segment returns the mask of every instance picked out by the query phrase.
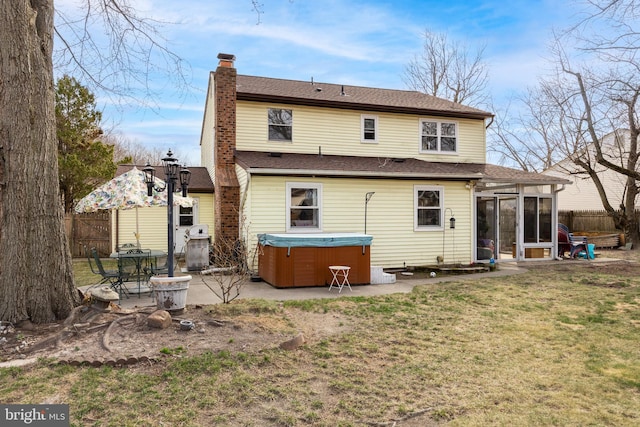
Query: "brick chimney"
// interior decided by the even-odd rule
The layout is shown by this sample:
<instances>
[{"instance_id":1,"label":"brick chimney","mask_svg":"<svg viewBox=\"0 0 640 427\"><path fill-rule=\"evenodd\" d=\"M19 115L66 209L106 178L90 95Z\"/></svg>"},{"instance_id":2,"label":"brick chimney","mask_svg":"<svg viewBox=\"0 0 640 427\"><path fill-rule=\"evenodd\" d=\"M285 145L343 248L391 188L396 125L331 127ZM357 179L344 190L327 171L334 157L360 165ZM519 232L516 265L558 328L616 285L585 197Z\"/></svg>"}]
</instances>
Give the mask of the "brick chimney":
<instances>
[{"instance_id":1,"label":"brick chimney","mask_svg":"<svg viewBox=\"0 0 640 427\"><path fill-rule=\"evenodd\" d=\"M233 245L239 239L240 197L240 187L235 171L236 129L236 79L237 73L234 67L235 55L218 53L219 64L214 77L215 115L215 139L214 144L215 178L215 224L214 237L217 245Z\"/></svg>"}]
</instances>

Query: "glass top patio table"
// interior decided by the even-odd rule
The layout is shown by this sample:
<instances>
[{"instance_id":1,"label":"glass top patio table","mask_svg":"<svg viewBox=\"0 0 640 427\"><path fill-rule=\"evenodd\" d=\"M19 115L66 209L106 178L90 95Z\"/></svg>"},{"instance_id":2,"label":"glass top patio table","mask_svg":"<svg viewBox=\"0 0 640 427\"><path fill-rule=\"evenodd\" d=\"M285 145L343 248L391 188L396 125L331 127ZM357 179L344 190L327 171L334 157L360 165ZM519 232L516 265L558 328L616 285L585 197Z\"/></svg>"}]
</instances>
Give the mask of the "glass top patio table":
<instances>
[{"instance_id":1,"label":"glass top patio table","mask_svg":"<svg viewBox=\"0 0 640 427\"><path fill-rule=\"evenodd\" d=\"M141 258L150 257L155 258L165 256L167 256L167 252L159 250L147 249L129 249L126 251L116 252L110 253L110 258Z\"/></svg>"},{"instance_id":2,"label":"glass top patio table","mask_svg":"<svg viewBox=\"0 0 640 427\"><path fill-rule=\"evenodd\" d=\"M137 292L140 297L140 293L146 293L152 290L146 285L143 286L141 282L144 277L143 270L143 261L167 256L167 252L159 250L130 248L131 249L124 250L120 252L114 252L110 254L110 258L118 259L118 268L121 269L121 260L131 260L135 265L135 275L137 283ZM135 292L135 291L129 288L129 292Z\"/></svg>"}]
</instances>

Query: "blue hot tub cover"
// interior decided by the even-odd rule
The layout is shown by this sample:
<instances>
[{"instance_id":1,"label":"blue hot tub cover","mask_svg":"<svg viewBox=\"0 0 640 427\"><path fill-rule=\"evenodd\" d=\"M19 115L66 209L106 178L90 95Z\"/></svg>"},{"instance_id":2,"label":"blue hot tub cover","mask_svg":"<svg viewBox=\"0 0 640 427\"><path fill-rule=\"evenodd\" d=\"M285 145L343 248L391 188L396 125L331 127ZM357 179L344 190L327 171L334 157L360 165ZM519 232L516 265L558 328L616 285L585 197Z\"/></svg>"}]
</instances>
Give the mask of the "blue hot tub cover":
<instances>
[{"instance_id":1,"label":"blue hot tub cover","mask_svg":"<svg viewBox=\"0 0 640 427\"><path fill-rule=\"evenodd\" d=\"M371 235L355 233L329 233L307 234L300 233L280 234L268 234L258 234L259 243L264 246L283 247L291 248L292 247L331 247L354 246L370 246L372 239Z\"/></svg>"}]
</instances>

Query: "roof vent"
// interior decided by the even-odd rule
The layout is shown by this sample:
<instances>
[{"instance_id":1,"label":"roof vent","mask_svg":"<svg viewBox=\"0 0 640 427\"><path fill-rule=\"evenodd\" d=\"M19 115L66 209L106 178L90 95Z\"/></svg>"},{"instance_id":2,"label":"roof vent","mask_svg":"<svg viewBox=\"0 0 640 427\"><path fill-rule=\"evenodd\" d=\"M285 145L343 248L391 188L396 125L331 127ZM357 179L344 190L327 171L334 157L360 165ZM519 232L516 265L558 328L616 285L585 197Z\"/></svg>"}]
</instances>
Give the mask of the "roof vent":
<instances>
[{"instance_id":1,"label":"roof vent","mask_svg":"<svg viewBox=\"0 0 640 427\"><path fill-rule=\"evenodd\" d=\"M267 155L270 157L282 157L282 153L280 152L271 152Z\"/></svg>"},{"instance_id":2,"label":"roof vent","mask_svg":"<svg viewBox=\"0 0 640 427\"><path fill-rule=\"evenodd\" d=\"M321 92L322 90L322 88L318 87L317 86L315 90L318 92Z\"/></svg>"},{"instance_id":3,"label":"roof vent","mask_svg":"<svg viewBox=\"0 0 640 427\"><path fill-rule=\"evenodd\" d=\"M393 162L397 163L401 163L405 162L406 159L404 158L393 158Z\"/></svg>"},{"instance_id":4,"label":"roof vent","mask_svg":"<svg viewBox=\"0 0 640 427\"><path fill-rule=\"evenodd\" d=\"M346 94L344 88L344 84L343 86L342 84L341 89L340 95L342 96L346 96Z\"/></svg>"}]
</instances>

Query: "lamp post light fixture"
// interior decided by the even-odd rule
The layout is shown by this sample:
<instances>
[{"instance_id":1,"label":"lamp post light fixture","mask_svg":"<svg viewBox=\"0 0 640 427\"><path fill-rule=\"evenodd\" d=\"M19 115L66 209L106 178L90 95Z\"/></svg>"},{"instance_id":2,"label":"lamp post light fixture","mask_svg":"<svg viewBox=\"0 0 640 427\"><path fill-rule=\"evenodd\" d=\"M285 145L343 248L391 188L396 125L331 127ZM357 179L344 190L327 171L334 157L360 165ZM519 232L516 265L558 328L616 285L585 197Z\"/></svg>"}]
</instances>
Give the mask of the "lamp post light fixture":
<instances>
[{"instance_id":1,"label":"lamp post light fixture","mask_svg":"<svg viewBox=\"0 0 640 427\"><path fill-rule=\"evenodd\" d=\"M183 198L187 196L188 187L191 173L186 167L180 167L178 163L178 159L174 158L171 150L169 150L166 157L162 159L166 179L164 187L157 187L155 184L155 169L148 164L143 169L145 176L145 181L147 188L148 196L152 196L153 190L160 192L167 190L167 207L168 229L168 255L167 264L169 277L174 277L174 214L173 197L176 185L179 179Z\"/></svg>"}]
</instances>

